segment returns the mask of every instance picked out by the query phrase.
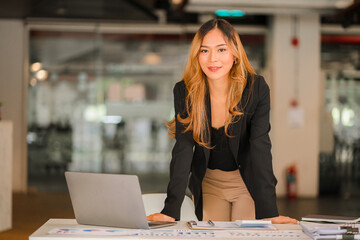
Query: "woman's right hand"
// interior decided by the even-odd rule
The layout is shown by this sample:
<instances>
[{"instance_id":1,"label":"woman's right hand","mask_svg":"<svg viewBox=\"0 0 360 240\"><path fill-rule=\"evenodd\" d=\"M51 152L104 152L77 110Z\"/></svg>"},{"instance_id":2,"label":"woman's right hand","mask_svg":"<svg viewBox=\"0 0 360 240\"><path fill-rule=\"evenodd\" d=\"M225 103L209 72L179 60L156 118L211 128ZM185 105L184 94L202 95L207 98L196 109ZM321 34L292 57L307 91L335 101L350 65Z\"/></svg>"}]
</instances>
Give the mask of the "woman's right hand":
<instances>
[{"instance_id":1,"label":"woman's right hand","mask_svg":"<svg viewBox=\"0 0 360 240\"><path fill-rule=\"evenodd\" d=\"M172 222L176 220L175 219L171 217L161 213L157 213L147 216L147 220L150 221L168 221Z\"/></svg>"}]
</instances>

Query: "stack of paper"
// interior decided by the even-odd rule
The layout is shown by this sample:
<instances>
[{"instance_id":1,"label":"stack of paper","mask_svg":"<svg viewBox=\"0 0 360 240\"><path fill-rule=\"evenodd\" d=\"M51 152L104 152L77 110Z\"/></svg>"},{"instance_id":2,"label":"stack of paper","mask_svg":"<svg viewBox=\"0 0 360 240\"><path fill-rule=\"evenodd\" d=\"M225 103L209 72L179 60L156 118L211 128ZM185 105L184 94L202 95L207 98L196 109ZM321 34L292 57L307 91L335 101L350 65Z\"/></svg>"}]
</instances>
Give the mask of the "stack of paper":
<instances>
[{"instance_id":1,"label":"stack of paper","mask_svg":"<svg viewBox=\"0 0 360 240\"><path fill-rule=\"evenodd\" d=\"M339 223L355 223L360 222L360 217L354 217L340 216L322 215L315 214L311 214L304 217L302 217L302 221L319 222Z\"/></svg>"},{"instance_id":2,"label":"stack of paper","mask_svg":"<svg viewBox=\"0 0 360 240\"><path fill-rule=\"evenodd\" d=\"M311 223L301 222L300 225L305 233L313 239L317 240L318 239L360 239L360 235L359 230L360 224L343 225L339 224L329 224Z\"/></svg>"}]
</instances>

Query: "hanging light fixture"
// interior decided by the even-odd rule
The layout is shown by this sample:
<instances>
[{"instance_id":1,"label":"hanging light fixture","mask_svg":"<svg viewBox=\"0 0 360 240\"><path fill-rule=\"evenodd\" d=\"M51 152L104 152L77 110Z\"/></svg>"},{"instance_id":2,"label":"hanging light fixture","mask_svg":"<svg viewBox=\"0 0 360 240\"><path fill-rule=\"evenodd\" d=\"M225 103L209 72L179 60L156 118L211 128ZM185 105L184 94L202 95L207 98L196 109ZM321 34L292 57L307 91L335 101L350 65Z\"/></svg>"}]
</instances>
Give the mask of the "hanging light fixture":
<instances>
[{"instance_id":1,"label":"hanging light fixture","mask_svg":"<svg viewBox=\"0 0 360 240\"><path fill-rule=\"evenodd\" d=\"M32 64L31 64L30 68L31 72L36 72L42 69L42 64L40 62L36 62Z\"/></svg>"},{"instance_id":2,"label":"hanging light fixture","mask_svg":"<svg viewBox=\"0 0 360 240\"><path fill-rule=\"evenodd\" d=\"M37 82L36 78L31 78L29 82L32 87L34 87L37 83Z\"/></svg>"},{"instance_id":3,"label":"hanging light fixture","mask_svg":"<svg viewBox=\"0 0 360 240\"><path fill-rule=\"evenodd\" d=\"M41 81L45 81L46 80L48 76L48 72L47 71L42 69L42 70L37 71L35 75L37 80Z\"/></svg>"}]
</instances>

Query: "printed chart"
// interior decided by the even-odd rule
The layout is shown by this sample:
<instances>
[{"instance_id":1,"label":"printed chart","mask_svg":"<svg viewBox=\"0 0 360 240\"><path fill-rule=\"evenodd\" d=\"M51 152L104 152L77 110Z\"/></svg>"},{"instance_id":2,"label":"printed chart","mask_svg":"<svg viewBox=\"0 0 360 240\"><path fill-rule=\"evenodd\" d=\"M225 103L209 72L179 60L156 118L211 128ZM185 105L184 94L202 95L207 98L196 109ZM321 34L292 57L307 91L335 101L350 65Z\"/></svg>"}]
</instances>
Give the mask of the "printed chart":
<instances>
[{"instance_id":1,"label":"printed chart","mask_svg":"<svg viewBox=\"0 0 360 240\"><path fill-rule=\"evenodd\" d=\"M242 238L246 239L251 238L282 239L288 238L295 239L304 239L309 238L300 230L285 230L271 231L237 230L223 231L225 230L198 230L176 229L158 229L150 230L128 229L119 229L75 228L56 228L49 231L49 234L60 235L72 235L95 236L130 236L153 237L179 237L190 238L188 237L197 238Z\"/></svg>"}]
</instances>

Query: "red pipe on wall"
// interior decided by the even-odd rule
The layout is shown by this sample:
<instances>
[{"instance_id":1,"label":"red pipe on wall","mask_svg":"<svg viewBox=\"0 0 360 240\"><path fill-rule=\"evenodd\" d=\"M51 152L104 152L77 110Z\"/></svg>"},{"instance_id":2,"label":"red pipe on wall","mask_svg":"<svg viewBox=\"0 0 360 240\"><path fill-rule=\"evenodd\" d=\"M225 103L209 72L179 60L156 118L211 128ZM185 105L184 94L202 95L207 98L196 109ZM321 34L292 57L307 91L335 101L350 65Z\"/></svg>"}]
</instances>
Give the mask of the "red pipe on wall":
<instances>
[{"instance_id":1,"label":"red pipe on wall","mask_svg":"<svg viewBox=\"0 0 360 240\"><path fill-rule=\"evenodd\" d=\"M326 44L349 44L360 45L360 36L353 36L335 35L322 35L321 38L321 43Z\"/></svg>"}]
</instances>

